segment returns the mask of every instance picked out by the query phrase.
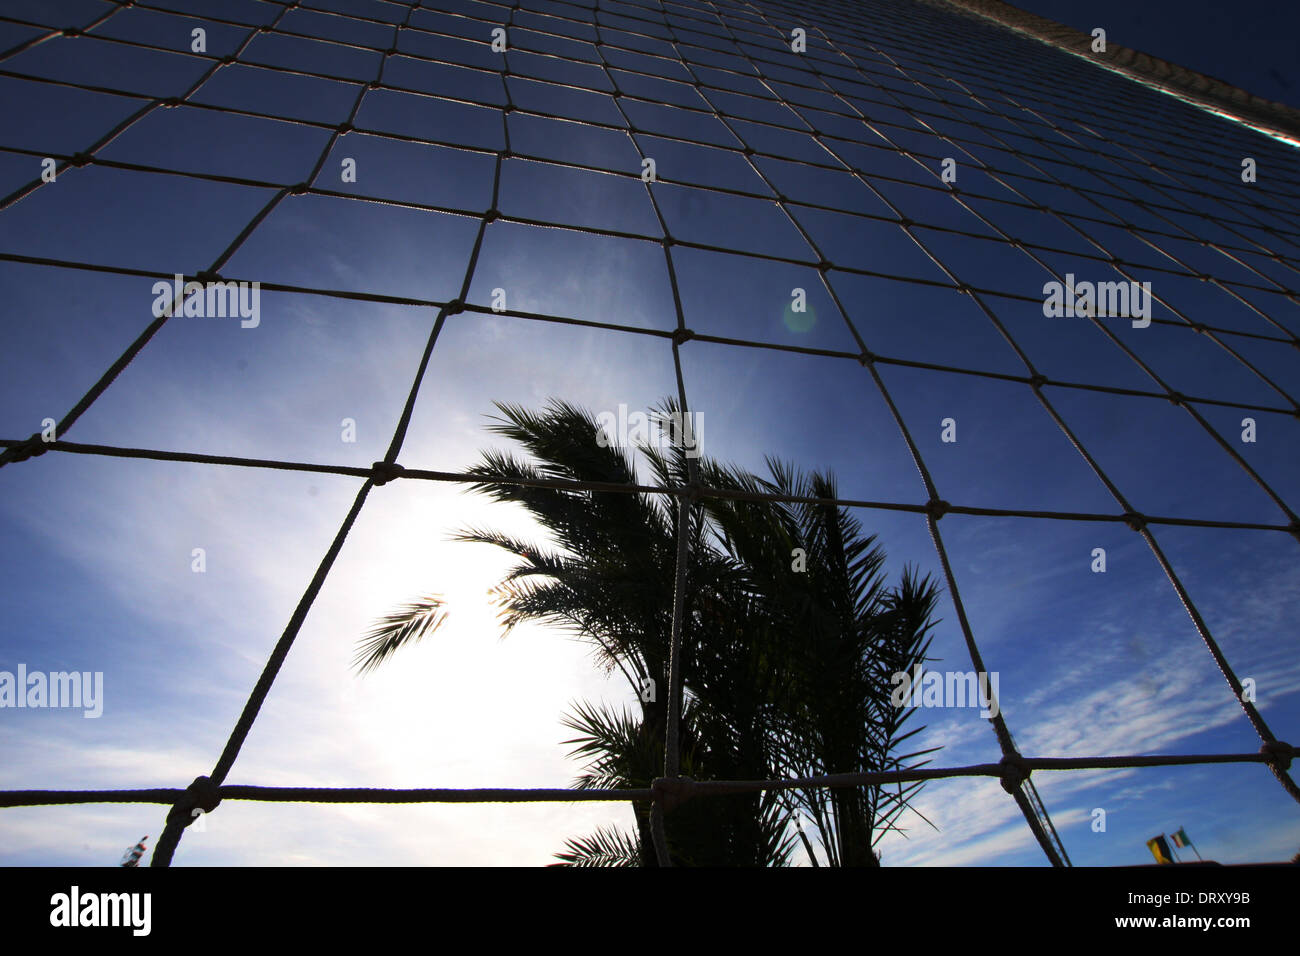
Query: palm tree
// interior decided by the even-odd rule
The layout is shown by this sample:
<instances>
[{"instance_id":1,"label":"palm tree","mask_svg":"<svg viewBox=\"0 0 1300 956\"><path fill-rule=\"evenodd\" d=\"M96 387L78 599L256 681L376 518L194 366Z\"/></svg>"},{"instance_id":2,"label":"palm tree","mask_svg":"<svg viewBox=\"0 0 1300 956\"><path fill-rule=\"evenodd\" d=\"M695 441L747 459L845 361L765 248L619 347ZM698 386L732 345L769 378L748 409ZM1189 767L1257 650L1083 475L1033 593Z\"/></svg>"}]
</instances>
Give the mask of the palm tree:
<instances>
[{"instance_id":1,"label":"palm tree","mask_svg":"<svg viewBox=\"0 0 1300 956\"><path fill-rule=\"evenodd\" d=\"M696 779L762 779L897 768L924 754L897 754L909 712L890 707L890 675L925 659L937 589L905 568L900 586L888 589L882 580L883 552L845 509L832 505L711 497L688 511L690 553L681 649L683 686L680 744L682 772ZM521 503L554 539L549 549L486 529L461 530L453 540L491 544L519 558L496 591L507 632L526 620L561 626L592 644L600 667L621 672L638 696L638 711L579 705L564 723L577 733L573 754L588 761L577 787L645 787L662 773L667 702L666 683L679 511L670 495L539 487L518 483L549 478L622 485L640 483L632 450L607 446L591 413L554 399L540 412L498 403L501 416L491 429L524 447L530 459L489 451L470 471L472 488L499 501ZM789 823L798 815L811 820L828 865L876 865L875 843L891 827L918 787L805 789L691 800L666 819L673 862L686 864L785 865L799 838L815 864L817 853L801 827L796 838ZM700 481L723 492L834 499L835 480L768 460L771 481L703 459L697 463ZM559 858L568 865L655 865L647 807L637 803L635 837L609 830L569 842ZM394 612L375 625L359 646L357 663L363 670L379 664L400 647L434 630L442 621L442 601L426 597ZM681 444L638 448L657 488L678 487L689 481L691 463ZM679 411L671 399L652 411L661 428Z\"/></svg>"},{"instance_id":2,"label":"palm tree","mask_svg":"<svg viewBox=\"0 0 1300 956\"><path fill-rule=\"evenodd\" d=\"M765 733L774 740L770 777L800 778L824 774L899 769L924 753L898 754L899 746L921 729L902 732L910 712L890 705L891 676L926 660L937 588L905 567L899 586L887 588L882 572L886 554L845 509L831 504L717 498L706 505L719 548L732 565L759 626L747 636L761 652L743 677L727 664L744 647L730 646L713 662L720 681L729 672L748 686L760 679L757 667L767 675L770 708L765 714ZM812 819L830 865L869 866L878 863L874 848L920 786L894 788L803 789L795 792L787 807ZM802 475L790 467L768 459L771 481L706 462L701 479L715 489L804 499L837 499L835 479L827 474Z\"/></svg>"}]
</instances>

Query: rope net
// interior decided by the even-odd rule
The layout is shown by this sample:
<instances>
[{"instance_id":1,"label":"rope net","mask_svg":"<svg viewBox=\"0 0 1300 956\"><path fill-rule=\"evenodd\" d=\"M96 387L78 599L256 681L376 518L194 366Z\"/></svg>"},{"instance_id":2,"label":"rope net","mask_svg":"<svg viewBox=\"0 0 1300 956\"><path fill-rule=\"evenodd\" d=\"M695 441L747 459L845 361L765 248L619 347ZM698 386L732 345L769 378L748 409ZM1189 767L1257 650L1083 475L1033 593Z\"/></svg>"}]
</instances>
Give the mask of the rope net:
<instances>
[{"instance_id":1,"label":"rope net","mask_svg":"<svg viewBox=\"0 0 1300 956\"><path fill-rule=\"evenodd\" d=\"M366 0L88 3L6 3L0 75L8 96L106 103L103 133L70 141L79 113L5 124L4 260L34 284L74 272L171 282L174 270L116 254L82 256L35 240L39 196L97 170L162 191L183 180L213 184L253 211L185 281L259 284L266 293L428 309L428 339L384 456L370 467L80 442L65 437L182 307L181 288L49 431L3 439L5 470L55 467L61 455L113 457L361 478L354 500L278 640L211 772L184 789L3 791L0 806L154 802L171 807L151 863L167 866L193 814L227 800L346 803L650 801L657 853L668 864L663 814L681 800L769 790L871 786L955 777L999 779L1052 865L1070 862L1030 773L1262 762L1295 801L1300 795L1288 771L1295 749L1274 735L1157 539L1177 529L1221 529L1265 539L1300 538L1300 520L1284 497L1300 485L1235 438L1236 418L1250 417L1281 446L1295 439L1300 339L1300 168L1294 147L943 2L714 2L432 0L421 4ZM467 473L398 463L427 372L444 329L489 318L607 331L671 359L672 388L682 409L698 408L710 367L690 354L714 346L737 364L803 359L858 376L883 407L914 469L908 494L822 499L870 515L910 515L924 522L971 666L988 671L941 520L950 516L1131 530L1152 555L1262 746L1255 752L1024 757L1001 711L991 716L1000 762L760 781L690 780L682 776L677 732L689 535L678 534L664 776L645 790L386 789L235 786L225 781L310 610L372 491L393 481L468 482ZM929 407L909 414L912 391L929 383L999 383L1040 408L1107 495L1096 508L994 507L963 499L960 477L940 483ZM427 283L317 285L268 280L242 251L285 206L310 199L455 224L436 266L457 276L442 297L417 294ZM1246 521L1213 508L1145 510L1124 481L1068 411L1101 395L1143 410L1165 402L1269 503ZM536 227L560 244L592 241L665 271L669 294L645 316L632 304L621 314L500 306L481 260ZM201 122L284 123L316 146L309 176L219 173L120 148L134 130L183 113ZM685 288L696 274L729 269L803 276L822 313L816 336L755 333ZM385 148L442 147L474 169L481 189L353 188L338 167L362 136ZM1077 318L1044 318L1045 281L1070 286L1082 277L1150 285L1154 308L1145 327L1085 309ZM869 297L908 297L935 325L924 354L869 317ZM743 496L692 479L673 488L537 479L536 486L674 496L684 517L701 498ZM1118 373L1076 380L1066 356L1047 354L1044 335L1072 351L1063 322L1085 327ZM986 362L941 319L950 312L1006 347L1008 362ZM1213 353L1214 363L1191 375L1137 337ZM385 152L361 160L373 184ZM543 197L595 194L595 204ZM1260 181L1241 175L1248 157Z\"/></svg>"}]
</instances>

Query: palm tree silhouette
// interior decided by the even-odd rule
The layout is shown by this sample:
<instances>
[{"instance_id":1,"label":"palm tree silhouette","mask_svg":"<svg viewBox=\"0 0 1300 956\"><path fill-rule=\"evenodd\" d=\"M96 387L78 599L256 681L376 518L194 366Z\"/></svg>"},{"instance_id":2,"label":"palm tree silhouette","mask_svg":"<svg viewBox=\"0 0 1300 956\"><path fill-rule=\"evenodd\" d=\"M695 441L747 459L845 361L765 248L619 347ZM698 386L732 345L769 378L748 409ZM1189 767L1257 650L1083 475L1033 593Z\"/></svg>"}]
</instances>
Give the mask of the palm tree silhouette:
<instances>
[{"instance_id":1,"label":"palm tree silhouette","mask_svg":"<svg viewBox=\"0 0 1300 956\"><path fill-rule=\"evenodd\" d=\"M767 779L900 768L931 751L899 755L900 745L920 729L902 732L911 710L890 705L891 676L925 660L938 589L906 567L896 588L885 586L883 551L845 508L748 496L835 499L835 479L768 459L769 480L704 458L693 463L704 486L742 496L703 499L688 511L690 548L682 639L681 773L696 779ZM598 666L622 673L637 696L633 709L578 704L563 723L575 732L573 755L587 761L576 787L646 787L663 772L668 662L679 511L670 495L570 489L518 483L550 479L670 488L689 482L687 449L680 444L611 448L590 412L554 398L539 412L504 403L491 430L521 445L530 458L489 450L469 472L474 491L524 506L554 540L547 548L484 528L461 530L452 540L491 544L519 558L495 591L506 633L525 620L561 626L593 645ZM666 828L673 862L685 865L787 865L800 841L814 865L878 866L875 848L921 785L892 787L808 788L690 800L668 814ZM655 865L648 806L637 803L635 836L607 828L567 842L558 865ZM359 642L356 663L362 671L375 667L402 646L438 628L445 614L440 598L426 596L387 615ZM650 413L665 433L680 409L667 399ZM638 452L651 480L637 474Z\"/></svg>"}]
</instances>

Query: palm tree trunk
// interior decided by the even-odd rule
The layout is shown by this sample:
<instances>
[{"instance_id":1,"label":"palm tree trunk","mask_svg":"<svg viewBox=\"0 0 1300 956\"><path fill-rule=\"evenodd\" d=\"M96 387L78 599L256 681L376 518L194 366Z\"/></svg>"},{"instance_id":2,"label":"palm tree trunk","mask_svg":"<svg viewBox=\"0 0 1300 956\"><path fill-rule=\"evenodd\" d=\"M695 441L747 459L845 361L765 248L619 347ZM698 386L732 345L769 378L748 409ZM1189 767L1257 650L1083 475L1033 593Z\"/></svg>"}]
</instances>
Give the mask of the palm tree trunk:
<instances>
[{"instance_id":1,"label":"palm tree trunk","mask_svg":"<svg viewBox=\"0 0 1300 956\"><path fill-rule=\"evenodd\" d=\"M839 843L841 867L871 867L880 865L871 847L872 828L869 816L866 812L862 793L854 789L846 789L832 794L832 802L836 823L837 838Z\"/></svg>"},{"instance_id":2,"label":"palm tree trunk","mask_svg":"<svg viewBox=\"0 0 1300 956\"><path fill-rule=\"evenodd\" d=\"M653 744L647 751L653 754L652 765L646 769L646 786L663 773L663 742L666 720L666 709L663 703L657 700L643 701L641 733ZM637 803L634 808L641 848L642 867L656 867L660 865L654 843L650 819L651 803Z\"/></svg>"}]
</instances>

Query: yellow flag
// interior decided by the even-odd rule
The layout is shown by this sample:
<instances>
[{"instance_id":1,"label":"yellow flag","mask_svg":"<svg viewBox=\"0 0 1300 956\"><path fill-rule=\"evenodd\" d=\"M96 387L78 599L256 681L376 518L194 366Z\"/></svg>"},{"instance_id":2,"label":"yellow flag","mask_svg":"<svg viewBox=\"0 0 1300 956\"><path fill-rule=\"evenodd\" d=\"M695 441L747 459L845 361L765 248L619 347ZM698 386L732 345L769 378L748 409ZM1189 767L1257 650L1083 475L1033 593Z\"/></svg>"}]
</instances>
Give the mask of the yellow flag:
<instances>
[{"instance_id":1,"label":"yellow flag","mask_svg":"<svg viewBox=\"0 0 1300 956\"><path fill-rule=\"evenodd\" d=\"M1147 841L1147 846L1155 858L1158 864L1173 864L1172 855L1167 843L1164 834Z\"/></svg>"}]
</instances>

